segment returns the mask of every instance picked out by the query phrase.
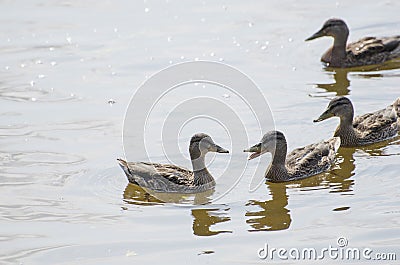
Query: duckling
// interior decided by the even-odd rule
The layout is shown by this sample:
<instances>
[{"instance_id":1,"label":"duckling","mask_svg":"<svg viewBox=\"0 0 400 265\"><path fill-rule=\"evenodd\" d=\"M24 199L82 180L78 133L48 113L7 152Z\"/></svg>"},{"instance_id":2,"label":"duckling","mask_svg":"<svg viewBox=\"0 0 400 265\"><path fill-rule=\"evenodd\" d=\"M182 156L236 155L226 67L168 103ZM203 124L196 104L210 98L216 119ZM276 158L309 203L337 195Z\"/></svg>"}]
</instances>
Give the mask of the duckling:
<instances>
[{"instance_id":1,"label":"duckling","mask_svg":"<svg viewBox=\"0 0 400 265\"><path fill-rule=\"evenodd\" d=\"M266 172L266 177L269 182L284 182L302 179L321 173L329 169L335 159L336 153L340 145L340 138L336 137L321 142L308 145L294 150L287 155L287 144L286 139L283 133L279 131L268 131L263 137L261 142L249 148L244 150L244 152L252 152L248 159L251 160L265 153L270 152L272 155L272 162Z\"/></svg>"},{"instance_id":2,"label":"duckling","mask_svg":"<svg viewBox=\"0 0 400 265\"><path fill-rule=\"evenodd\" d=\"M321 61L325 63L330 67L344 68L380 64L392 59L400 57L400 35L396 36L376 38L377 37L365 37L356 42L347 44L349 30L346 24L342 19L333 18L326 21L320 30L305 40L308 41L325 36L329 36L334 38L333 46L325 52L321 58Z\"/></svg>"},{"instance_id":3,"label":"duckling","mask_svg":"<svg viewBox=\"0 0 400 265\"><path fill-rule=\"evenodd\" d=\"M215 181L214 179L207 169L205 163L205 156L208 152L229 153L229 151L214 143L214 142L209 135L203 133L199 133L192 136L189 147L189 151L193 168L193 171L174 165L145 162L127 162L122 159L117 159L121 167L124 171L130 183L158 192L175 193L196 193L205 191L211 189L215 186Z\"/></svg>"},{"instance_id":4,"label":"duckling","mask_svg":"<svg viewBox=\"0 0 400 265\"><path fill-rule=\"evenodd\" d=\"M352 102L348 98L341 96L332 99L324 113L322 113L318 119L314 120L314 122L319 122L332 117L336 116L340 118L340 122L334 134L335 137L341 137L341 146L348 147L362 146L382 141L395 136L400 131L400 97L391 105L381 110L372 113L368 113L354 118L354 110Z\"/></svg>"}]
</instances>

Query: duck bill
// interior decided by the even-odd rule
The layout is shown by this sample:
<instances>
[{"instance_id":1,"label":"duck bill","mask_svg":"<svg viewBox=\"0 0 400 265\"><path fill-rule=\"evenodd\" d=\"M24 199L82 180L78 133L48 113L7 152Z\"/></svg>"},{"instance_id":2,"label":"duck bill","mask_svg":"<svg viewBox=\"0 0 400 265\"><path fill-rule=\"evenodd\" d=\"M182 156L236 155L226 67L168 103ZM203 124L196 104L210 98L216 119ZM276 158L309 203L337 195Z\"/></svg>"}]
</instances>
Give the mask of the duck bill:
<instances>
[{"instance_id":1,"label":"duck bill","mask_svg":"<svg viewBox=\"0 0 400 265\"><path fill-rule=\"evenodd\" d=\"M325 112L321 114L319 118L316 119L312 122L319 122L325 120L334 116L334 115L327 110Z\"/></svg>"},{"instance_id":2,"label":"duck bill","mask_svg":"<svg viewBox=\"0 0 400 265\"><path fill-rule=\"evenodd\" d=\"M261 143L259 143L249 148L244 150L244 152L249 152L251 153L249 157L248 156L248 160L251 160L265 153L265 151L262 151L261 148Z\"/></svg>"},{"instance_id":3,"label":"duck bill","mask_svg":"<svg viewBox=\"0 0 400 265\"><path fill-rule=\"evenodd\" d=\"M215 145L216 151L218 153L229 153L229 150L223 148L217 145Z\"/></svg>"},{"instance_id":4,"label":"duck bill","mask_svg":"<svg viewBox=\"0 0 400 265\"><path fill-rule=\"evenodd\" d=\"M311 36L304 41L309 41L314 39L319 38L324 36L324 32L323 30L325 29L323 29L319 30L319 31L315 33Z\"/></svg>"}]
</instances>

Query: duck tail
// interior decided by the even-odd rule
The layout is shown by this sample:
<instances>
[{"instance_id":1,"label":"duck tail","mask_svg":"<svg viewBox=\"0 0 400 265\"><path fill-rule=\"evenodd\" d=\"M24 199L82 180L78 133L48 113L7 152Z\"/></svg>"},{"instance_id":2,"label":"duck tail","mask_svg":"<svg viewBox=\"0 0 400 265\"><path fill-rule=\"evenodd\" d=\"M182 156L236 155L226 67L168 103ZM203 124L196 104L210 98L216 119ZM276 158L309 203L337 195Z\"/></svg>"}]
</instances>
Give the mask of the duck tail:
<instances>
[{"instance_id":1,"label":"duck tail","mask_svg":"<svg viewBox=\"0 0 400 265\"><path fill-rule=\"evenodd\" d=\"M124 160L119 158L117 160L121 168L122 168L126 175L130 175L131 173L129 169L128 163Z\"/></svg>"}]
</instances>

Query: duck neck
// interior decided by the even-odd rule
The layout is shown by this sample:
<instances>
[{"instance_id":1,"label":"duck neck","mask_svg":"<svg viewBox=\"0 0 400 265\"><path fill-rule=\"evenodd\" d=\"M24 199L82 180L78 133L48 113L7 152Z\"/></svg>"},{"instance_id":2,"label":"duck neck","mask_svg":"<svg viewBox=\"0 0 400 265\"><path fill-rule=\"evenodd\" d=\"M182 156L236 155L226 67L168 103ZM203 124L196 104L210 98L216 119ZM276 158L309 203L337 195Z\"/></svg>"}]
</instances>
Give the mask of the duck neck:
<instances>
[{"instance_id":1,"label":"duck neck","mask_svg":"<svg viewBox=\"0 0 400 265\"><path fill-rule=\"evenodd\" d=\"M206 167L205 162L205 154L192 154L191 152L191 160L193 169L194 179L194 185L198 186L202 185L215 183L214 179L209 172Z\"/></svg>"},{"instance_id":2,"label":"duck neck","mask_svg":"<svg viewBox=\"0 0 400 265\"><path fill-rule=\"evenodd\" d=\"M275 150L272 154L272 164L275 165L285 165L287 149L287 145L285 142L284 144L280 144L276 146Z\"/></svg>"},{"instance_id":3,"label":"duck neck","mask_svg":"<svg viewBox=\"0 0 400 265\"><path fill-rule=\"evenodd\" d=\"M286 142L277 143L275 150L272 153L272 162L270 166L267 171L266 176L268 179L278 181L283 180L287 177L288 173L285 163L286 162L287 146Z\"/></svg>"},{"instance_id":4,"label":"duck neck","mask_svg":"<svg viewBox=\"0 0 400 265\"><path fill-rule=\"evenodd\" d=\"M334 136L336 137L340 137L341 139L341 145L344 146L348 146L352 145L352 142L354 142L356 138L356 133L353 126L353 113L349 113L349 115L344 116L340 116L340 121L339 125L336 130Z\"/></svg>"},{"instance_id":5,"label":"duck neck","mask_svg":"<svg viewBox=\"0 0 400 265\"><path fill-rule=\"evenodd\" d=\"M345 60L347 55L346 50L346 46L348 37L348 33L344 32L344 33L345 34L334 37L334 43L332 49L331 59L330 66L337 67L335 66L340 66L344 61Z\"/></svg>"}]
</instances>

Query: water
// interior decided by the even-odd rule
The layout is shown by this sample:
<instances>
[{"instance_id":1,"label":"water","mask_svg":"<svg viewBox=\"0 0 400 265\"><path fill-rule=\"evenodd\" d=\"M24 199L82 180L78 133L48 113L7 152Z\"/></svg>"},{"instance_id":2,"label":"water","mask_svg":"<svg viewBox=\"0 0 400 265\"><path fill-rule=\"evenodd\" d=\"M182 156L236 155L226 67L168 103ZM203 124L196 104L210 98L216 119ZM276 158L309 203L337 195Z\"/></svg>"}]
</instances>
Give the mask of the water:
<instances>
[{"instance_id":1,"label":"water","mask_svg":"<svg viewBox=\"0 0 400 265\"><path fill-rule=\"evenodd\" d=\"M304 39L317 30L328 17L343 17L351 28L351 41L367 35L398 35L400 4L395 1L307 2L245 2L203 1L184 3L173 1L147 1L134 3L118 1L28 1L2 1L0 31L0 94L1 106L0 140L1 144L0 191L0 260L2 264L143 264L161 260L165 263L227 264L262 263L256 252L267 243L271 247L299 248L336 246L338 237L345 237L350 247L371 248L376 252L396 252L399 260L399 177L400 147L398 139L363 148L340 149L336 166L331 172L289 184L263 184L254 192L248 192L257 162L229 167L243 177L235 188L217 201L213 201L215 194L176 198L176 202L187 202L182 206L162 201L127 183L125 176L116 163L116 158L123 157L122 131L125 111L133 94L144 81L159 70L179 62L205 60L227 63L248 75L260 88L271 108L276 128L284 132L291 149L330 137L338 121L333 119L317 124L311 122L324 111L330 96L347 94L354 103L357 115L383 108L400 95L398 69L357 72L324 70L319 61L321 54L329 47L331 40L321 39L305 43ZM228 161L246 161L246 157L217 123L199 120L183 128L177 138L171 140L177 148L169 152L169 158L189 168L187 145L190 135L195 131L206 131L219 144L232 150L231 156L210 156L210 171L218 177ZM235 111L243 114L250 140L241 143L241 149L257 142L263 133L241 109L238 98L222 89L200 83L179 96L206 93L238 107ZM151 160L165 162L166 158L159 149L163 141L158 130L149 134ZM169 106L168 98L155 110L152 128L156 128ZM266 168L269 157L265 155L261 172Z\"/></svg>"}]
</instances>

